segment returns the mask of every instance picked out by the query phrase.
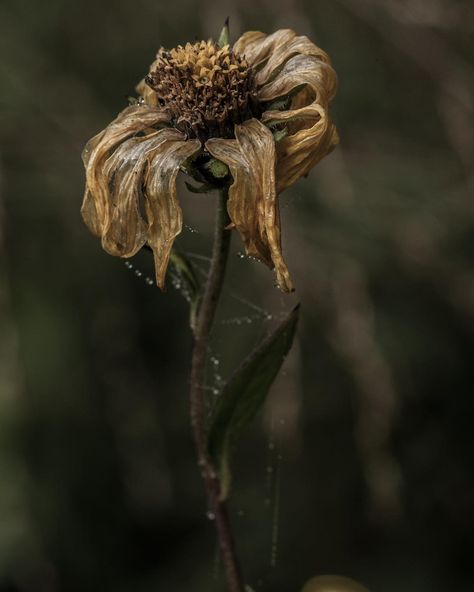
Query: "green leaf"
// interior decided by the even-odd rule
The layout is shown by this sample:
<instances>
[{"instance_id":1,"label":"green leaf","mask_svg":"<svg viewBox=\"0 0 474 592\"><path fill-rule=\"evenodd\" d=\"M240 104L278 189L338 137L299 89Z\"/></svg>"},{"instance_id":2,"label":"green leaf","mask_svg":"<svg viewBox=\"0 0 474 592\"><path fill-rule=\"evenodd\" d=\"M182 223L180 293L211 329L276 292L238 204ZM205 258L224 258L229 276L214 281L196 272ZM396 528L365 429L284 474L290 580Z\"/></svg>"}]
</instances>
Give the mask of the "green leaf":
<instances>
[{"instance_id":1,"label":"green leaf","mask_svg":"<svg viewBox=\"0 0 474 592\"><path fill-rule=\"evenodd\" d=\"M191 262L182 254L173 249L170 256L170 260L173 270L179 278L181 282L181 290L183 294L189 302L190 306L190 326L194 333L196 326L197 313L200 305L202 295L202 291L200 282Z\"/></svg>"},{"instance_id":2,"label":"green leaf","mask_svg":"<svg viewBox=\"0 0 474 592\"><path fill-rule=\"evenodd\" d=\"M208 444L210 454L220 474L221 486L221 498L226 499L229 493L231 478L229 464L230 455L239 431L252 420L262 405L271 386L283 362L291 347L295 333L298 319L299 309L299 304L276 329L265 338L234 373L224 387L213 414L209 431Z\"/></svg>"}]
</instances>

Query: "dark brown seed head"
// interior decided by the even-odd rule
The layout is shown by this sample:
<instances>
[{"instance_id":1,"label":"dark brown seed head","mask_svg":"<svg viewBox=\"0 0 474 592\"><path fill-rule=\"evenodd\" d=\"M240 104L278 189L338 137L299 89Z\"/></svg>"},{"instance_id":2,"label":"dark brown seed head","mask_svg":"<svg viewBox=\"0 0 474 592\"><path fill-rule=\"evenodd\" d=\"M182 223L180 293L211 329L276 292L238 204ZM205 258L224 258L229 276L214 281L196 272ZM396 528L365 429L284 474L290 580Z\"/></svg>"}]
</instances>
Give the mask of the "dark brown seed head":
<instances>
[{"instance_id":1,"label":"dark brown seed head","mask_svg":"<svg viewBox=\"0 0 474 592\"><path fill-rule=\"evenodd\" d=\"M238 55L228 46L220 47L212 41L202 41L194 44L187 43L184 47L180 46L171 50L160 49L155 64L155 68L145 79L146 84L156 92L158 101L169 113L173 125L184 132L190 137L196 137L204 141L211 137L233 137L234 124L242 122L258 114L254 73L242 56Z\"/></svg>"}]
</instances>

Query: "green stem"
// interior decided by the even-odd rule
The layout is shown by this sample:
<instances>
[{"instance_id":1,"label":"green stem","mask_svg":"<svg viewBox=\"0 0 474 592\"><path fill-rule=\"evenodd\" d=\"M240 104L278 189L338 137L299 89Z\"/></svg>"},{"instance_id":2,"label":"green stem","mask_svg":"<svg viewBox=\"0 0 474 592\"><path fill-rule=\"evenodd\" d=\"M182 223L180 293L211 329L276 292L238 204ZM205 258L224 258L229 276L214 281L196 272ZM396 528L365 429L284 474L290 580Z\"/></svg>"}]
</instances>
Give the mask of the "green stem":
<instances>
[{"instance_id":1,"label":"green stem","mask_svg":"<svg viewBox=\"0 0 474 592\"><path fill-rule=\"evenodd\" d=\"M215 521L219 546L227 580L228 592L245 592L225 501L220 499L221 486L218 473L209 455L207 444L207 435L205 413L205 393L204 389L205 373L211 330L223 284L230 244L231 234L227 227L230 221L227 212L227 191L222 191L219 196L216 214L213 249L210 269L196 321L192 359L190 394L190 409L192 429L199 465L205 485L209 508Z\"/></svg>"}]
</instances>

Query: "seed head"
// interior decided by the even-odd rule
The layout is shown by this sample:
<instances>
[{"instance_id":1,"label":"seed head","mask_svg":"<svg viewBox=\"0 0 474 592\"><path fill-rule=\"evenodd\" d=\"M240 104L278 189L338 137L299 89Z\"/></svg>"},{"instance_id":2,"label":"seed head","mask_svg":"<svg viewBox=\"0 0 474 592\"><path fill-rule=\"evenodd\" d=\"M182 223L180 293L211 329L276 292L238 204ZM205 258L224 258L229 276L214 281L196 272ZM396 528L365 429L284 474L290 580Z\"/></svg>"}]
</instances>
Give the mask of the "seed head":
<instances>
[{"instance_id":1,"label":"seed head","mask_svg":"<svg viewBox=\"0 0 474 592\"><path fill-rule=\"evenodd\" d=\"M245 59L231 49L228 45L222 47L210 40L176 47L170 50L160 48L152 70L145 80L146 84L155 92L158 103L168 112L174 127L186 133L188 137L205 141L211 137L231 138L234 134L234 125L259 115L256 97L255 75Z\"/></svg>"}]
</instances>

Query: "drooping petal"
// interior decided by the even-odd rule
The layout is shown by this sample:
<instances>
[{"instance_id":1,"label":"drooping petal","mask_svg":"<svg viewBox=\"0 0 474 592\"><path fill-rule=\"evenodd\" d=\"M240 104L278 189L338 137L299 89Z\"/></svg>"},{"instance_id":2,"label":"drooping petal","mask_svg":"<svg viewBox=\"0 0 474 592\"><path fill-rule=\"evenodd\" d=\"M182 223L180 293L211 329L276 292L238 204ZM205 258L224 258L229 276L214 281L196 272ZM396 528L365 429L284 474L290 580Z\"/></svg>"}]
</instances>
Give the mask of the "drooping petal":
<instances>
[{"instance_id":1,"label":"drooping petal","mask_svg":"<svg viewBox=\"0 0 474 592\"><path fill-rule=\"evenodd\" d=\"M312 91L305 96L313 102L327 106L334 96L337 88L337 79L334 69L327 63L321 61L317 56L297 55L290 58L272 80L261 88L258 94L259 100L266 102L285 96L304 84L306 91Z\"/></svg>"},{"instance_id":2,"label":"drooping petal","mask_svg":"<svg viewBox=\"0 0 474 592\"><path fill-rule=\"evenodd\" d=\"M139 201L141 196L144 173L148 163L148 156L160 148L162 141L161 137L166 130L161 130L144 137L134 137L124 141L106 161L104 165L102 177L106 182L109 195L110 211L107 225L102 228L102 245L105 251L114 256L129 257L133 256L146 242L146 225L140 214Z\"/></svg>"},{"instance_id":3,"label":"drooping petal","mask_svg":"<svg viewBox=\"0 0 474 592\"><path fill-rule=\"evenodd\" d=\"M306 176L317 163L334 149L339 140L335 125L328 118L325 113L310 127L304 128L280 140L277 145L278 159L277 190L279 194L301 177Z\"/></svg>"},{"instance_id":4,"label":"drooping petal","mask_svg":"<svg viewBox=\"0 0 474 592\"><path fill-rule=\"evenodd\" d=\"M241 36L234 45L234 51L244 55L250 65L257 69L256 79L257 85L262 85L269 81L287 60L296 55L309 55L317 57L322 62L330 63L326 53L309 40L306 36L298 36L292 29L281 29L270 35L254 31L248 32Z\"/></svg>"},{"instance_id":5,"label":"drooping petal","mask_svg":"<svg viewBox=\"0 0 474 592\"><path fill-rule=\"evenodd\" d=\"M167 114L156 108L145 105L134 105L123 110L115 120L104 130L91 139L84 149L83 154L86 176L86 188L81 213L86 224L95 235L102 236L104 231L108 226L111 212L111 203L107 179L104 175L104 163L112 151L125 140L130 137L160 124L165 124L168 120Z\"/></svg>"},{"instance_id":6,"label":"drooping petal","mask_svg":"<svg viewBox=\"0 0 474 592\"><path fill-rule=\"evenodd\" d=\"M328 106L337 89L337 77L330 65L320 61L316 56L298 55L289 59L276 77L259 90L259 100L269 103L273 100L299 90L291 101L290 109L283 111L265 111L261 118L267 125L284 124L287 134L277 145L278 164L277 187L279 193L292 184L299 178L307 174L313 166L333 149L338 141L336 129L329 116Z\"/></svg>"},{"instance_id":7,"label":"drooping petal","mask_svg":"<svg viewBox=\"0 0 474 592\"><path fill-rule=\"evenodd\" d=\"M182 212L176 197L176 178L181 164L200 149L201 145L200 140L192 140L186 141L183 133L173 129L162 129L160 133L160 147L148 155L149 166L146 174L144 191L145 199L145 207L148 224L146 234L146 239L153 252L157 285L163 290L170 254L175 237L181 232L182 224Z\"/></svg>"},{"instance_id":8,"label":"drooping petal","mask_svg":"<svg viewBox=\"0 0 474 592\"><path fill-rule=\"evenodd\" d=\"M245 245L247 254L258 258L275 269L278 286L286 292L293 290L287 267L281 254L280 223L275 182L275 145L273 136L269 129L255 118L235 127L235 139L223 139L213 138L207 141L206 147L213 156L228 165L233 177L233 183L229 190L228 211L230 217L240 234Z\"/></svg>"}]
</instances>

